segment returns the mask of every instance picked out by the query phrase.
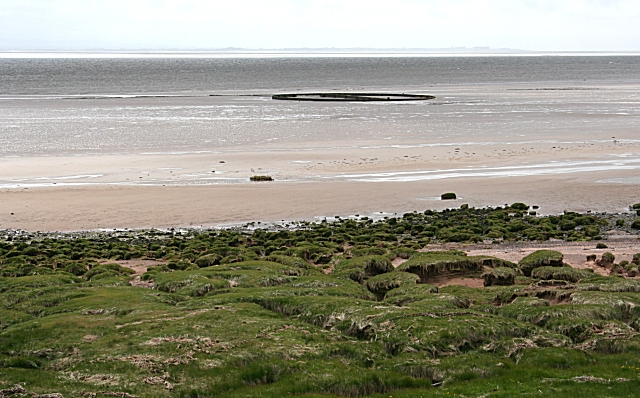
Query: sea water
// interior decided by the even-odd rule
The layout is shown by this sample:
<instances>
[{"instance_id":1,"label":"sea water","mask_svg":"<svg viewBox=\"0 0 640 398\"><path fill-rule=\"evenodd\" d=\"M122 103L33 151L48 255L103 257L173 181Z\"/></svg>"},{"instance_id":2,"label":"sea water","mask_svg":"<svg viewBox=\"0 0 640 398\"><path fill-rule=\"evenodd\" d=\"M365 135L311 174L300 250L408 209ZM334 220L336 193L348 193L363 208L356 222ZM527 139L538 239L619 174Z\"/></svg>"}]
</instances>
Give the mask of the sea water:
<instances>
[{"instance_id":1,"label":"sea water","mask_svg":"<svg viewBox=\"0 0 640 398\"><path fill-rule=\"evenodd\" d=\"M159 58L62 58L0 58L0 157L105 154L179 154L248 150L310 151L337 148L415 148L441 146L445 149L463 145L525 145L538 143L591 144L607 141L638 142L640 119L640 56L492 56L488 57L379 57ZM433 94L436 100L395 103L315 103L271 100L272 94L320 91L352 91ZM433 178L429 175L347 175L343 178L371 180L420 179ZM558 165L532 169L524 165L513 172L538 173L558 169ZM589 159L595 163L584 167L604 167L616 159ZM616 161L622 166L635 165L636 156ZM503 170L463 172L498 174ZM566 168L581 167L569 162Z\"/></svg>"}]
</instances>

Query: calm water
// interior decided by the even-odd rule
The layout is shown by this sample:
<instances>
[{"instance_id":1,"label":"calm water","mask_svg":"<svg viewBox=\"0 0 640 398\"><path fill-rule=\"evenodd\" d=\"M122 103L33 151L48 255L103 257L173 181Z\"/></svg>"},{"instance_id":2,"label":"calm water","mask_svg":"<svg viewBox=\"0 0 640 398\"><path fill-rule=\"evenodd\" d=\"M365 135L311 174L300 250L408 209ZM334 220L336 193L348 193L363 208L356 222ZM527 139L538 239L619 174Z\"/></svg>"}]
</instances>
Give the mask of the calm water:
<instances>
[{"instance_id":1,"label":"calm water","mask_svg":"<svg viewBox=\"0 0 640 398\"><path fill-rule=\"evenodd\" d=\"M637 137L637 127L640 123L640 56L609 57L591 57L316 58L210 59L0 59L0 156L99 153L141 153L149 151L216 150L232 147L255 149L280 143L306 149L312 144L327 147L357 143L395 145L430 145L436 143L479 142L498 139L503 142L574 139L577 131L583 141L609 139L612 135L622 139ZM271 101L269 94L295 90L367 90L429 93L437 96L436 101L380 104L346 103L330 104Z\"/></svg>"},{"instance_id":2,"label":"calm water","mask_svg":"<svg viewBox=\"0 0 640 398\"><path fill-rule=\"evenodd\" d=\"M401 87L421 87L433 85L531 82L640 81L640 56L607 57L603 56L584 57L470 57L370 58L274 58L252 59L0 59L0 95L55 94L59 95L92 94L174 93L237 90L260 90Z\"/></svg>"}]
</instances>

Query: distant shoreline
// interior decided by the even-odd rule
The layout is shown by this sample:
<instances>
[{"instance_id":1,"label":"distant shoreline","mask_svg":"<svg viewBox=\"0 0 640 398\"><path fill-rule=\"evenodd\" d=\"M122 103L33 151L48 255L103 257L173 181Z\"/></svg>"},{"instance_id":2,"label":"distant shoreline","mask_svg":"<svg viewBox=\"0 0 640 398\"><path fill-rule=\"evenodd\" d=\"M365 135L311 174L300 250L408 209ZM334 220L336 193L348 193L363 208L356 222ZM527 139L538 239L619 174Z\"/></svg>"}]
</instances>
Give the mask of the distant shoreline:
<instances>
[{"instance_id":1,"label":"distant shoreline","mask_svg":"<svg viewBox=\"0 0 640 398\"><path fill-rule=\"evenodd\" d=\"M640 56L640 51L609 51L605 52L593 51L531 51L506 49L488 50L459 49L415 50L391 49L352 50L348 49L289 50L285 49L259 50L231 49L231 50L191 51L176 50L164 51L147 51L143 50L119 51L96 50L81 51L63 50L59 51L47 50L6 50L0 51L0 59L59 58L63 59L86 58L116 58L229 58L353 58L434 57L542 57L546 56L577 57Z\"/></svg>"}]
</instances>

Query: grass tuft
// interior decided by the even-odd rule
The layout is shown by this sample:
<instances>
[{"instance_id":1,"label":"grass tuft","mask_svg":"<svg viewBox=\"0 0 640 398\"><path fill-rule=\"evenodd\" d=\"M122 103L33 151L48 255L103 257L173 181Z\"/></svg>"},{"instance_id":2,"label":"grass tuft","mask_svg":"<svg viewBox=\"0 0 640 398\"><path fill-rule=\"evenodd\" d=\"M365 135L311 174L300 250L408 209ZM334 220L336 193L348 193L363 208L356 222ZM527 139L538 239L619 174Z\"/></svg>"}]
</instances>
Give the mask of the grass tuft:
<instances>
[{"instance_id":1,"label":"grass tuft","mask_svg":"<svg viewBox=\"0 0 640 398\"><path fill-rule=\"evenodd\" d=\"M525 276L531 276L531 272L536 268L545 266L556 267L563 267L563 254L559 252L551 250L538 250L526 256L517 264Z\"/></svg>"},{"instance_id":2,"label":"grass tuft","mask_svg":"<svg viewBox=\"0 0 640 398\"><path fill-rule=\"evenodd\" d=\"M535 279L550 280L561 280L575 283L585 279L592 278L594 275L593 271L589 272L590 271L576 269L569 267L548 267L546 266L533 269L530 276Z\"/></svg>"}]
</instances>

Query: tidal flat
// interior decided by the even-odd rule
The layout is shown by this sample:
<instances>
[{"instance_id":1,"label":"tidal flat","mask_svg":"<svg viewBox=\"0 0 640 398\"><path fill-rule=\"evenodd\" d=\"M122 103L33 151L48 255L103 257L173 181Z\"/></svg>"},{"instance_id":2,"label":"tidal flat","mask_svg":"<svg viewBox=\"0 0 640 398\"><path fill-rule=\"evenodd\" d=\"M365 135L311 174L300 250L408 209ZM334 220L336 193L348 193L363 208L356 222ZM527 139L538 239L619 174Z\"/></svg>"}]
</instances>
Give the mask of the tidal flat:
<instances>
[{"instance_id":1,"label":"tidal flat","mask_svg":"<svg viewBox=\"0 0 640 398\"><path fill-rule=\"evenodd\" d=\"M618 213L569 212L545 216L523 202L504 206L475 208L465 204L440 211L416 211L373 219L369 216L268 224L253 222L231 228L49 232L6 230L0 232L0 397L36 396L135 397L271 397L291 395L314 397L535 396L634 396L640 384L640 271L640 203Z\"/></svg>"},{"instance_id":2,"label":"tidal flat","mask_svg":"<svg viewBox=\"0 0 640 398\"><path fill-rule=\"evenodd\" d=\"M350 103L344 104L291 103L260 97L256 92L230 93L220 96L73 99L12 97L3 100L0 117L0 228L40 231L64 231L118 228L206 227L250 221L307 220L322 216L404 212L427 207L442 210L445 206L429 199L453 190L473 207L519 202L544 205L541 214L559 214L565 210L619 212L636 201L640 146L635 127L640 112L637 83L601 83L549 82L446 86L412 86L412 92L433 93L438 99L397 104ZM250 180L256 176L270 176L275 181L258 185ZM391 91L406 92L408 87L391 87Z\"/></svg>"}]
</instances>

